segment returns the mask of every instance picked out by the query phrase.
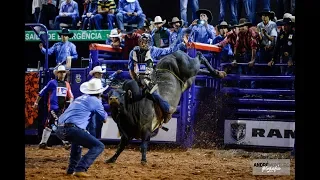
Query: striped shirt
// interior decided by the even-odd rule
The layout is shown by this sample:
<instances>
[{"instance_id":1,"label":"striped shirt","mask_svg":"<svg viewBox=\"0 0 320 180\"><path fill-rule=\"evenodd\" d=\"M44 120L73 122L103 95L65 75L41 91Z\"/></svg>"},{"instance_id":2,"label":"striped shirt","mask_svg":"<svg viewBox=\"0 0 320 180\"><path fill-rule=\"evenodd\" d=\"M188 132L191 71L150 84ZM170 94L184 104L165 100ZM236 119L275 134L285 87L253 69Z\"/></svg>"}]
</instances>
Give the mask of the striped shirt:
<instances>
[{"instance_id":1,"label":"striped shirt","mask_svg":"<svg viewBox=\"0 0 320 180\"><path fill-rule=\"evenodd\" d=\"M98 9L102 8L100 9L103 11L108 11L112 9L116 9L116 5L114 1L115 0L99 0L98 3Z\"/></svg>"}]
</instances>

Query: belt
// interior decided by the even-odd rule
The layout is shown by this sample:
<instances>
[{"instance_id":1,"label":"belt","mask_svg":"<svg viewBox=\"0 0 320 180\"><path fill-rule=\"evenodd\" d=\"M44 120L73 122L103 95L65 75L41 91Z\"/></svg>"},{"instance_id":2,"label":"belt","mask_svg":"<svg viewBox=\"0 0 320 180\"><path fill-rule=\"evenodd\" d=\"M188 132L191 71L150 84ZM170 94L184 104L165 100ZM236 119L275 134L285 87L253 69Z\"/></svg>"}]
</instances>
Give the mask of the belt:
<instances>
[{"instance_id":1,"label":"belt","mask_svg":"<svg viewBox=\"0 0 320 180\"><path fill-rule=\"evenodd\" d=\"M60 127L77 127L75 124L71 123L67 123L58 125Z\"/></svg>"}]
</instances>

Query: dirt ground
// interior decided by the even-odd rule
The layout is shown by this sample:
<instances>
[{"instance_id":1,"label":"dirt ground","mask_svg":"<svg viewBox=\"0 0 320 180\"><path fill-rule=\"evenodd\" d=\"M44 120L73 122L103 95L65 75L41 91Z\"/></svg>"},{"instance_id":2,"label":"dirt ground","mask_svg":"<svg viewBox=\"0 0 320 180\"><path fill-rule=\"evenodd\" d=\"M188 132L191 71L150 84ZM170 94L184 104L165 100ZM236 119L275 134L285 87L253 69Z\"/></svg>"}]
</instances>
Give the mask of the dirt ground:
<instances>
[{"instance_id":1,"label":"dirt ground","mask_svg":"<svg viewBox=\"0 0 320 180\"><path fill-rule=\"evenodd\" d=\"M110 149L107 145L105 150L97 159L87 172L92 176L85 179L101 179L105 180L110 179L119 179L124 180L139 179L143 180L150 179L171 179L175 180L182 179L189 180L200 179L210 179L215 180L230 179L234 180L239 179L249 180L254 179L274 179L281 180L294 179L294 172L295 164L294 159L291 159L291 176L256 176L252 175L252 168L250 163L252 159L275 158L290 158L289 152L281 153L265 153L251 152L240 150L197 149L199 148L185 150L174 148L157 148L149 150L147 156L148 163L145 167L140 164L140 153L138 147L131 147L124 150L115 164L105 164L104 161L107 157L111 157L115 151L114 145ZM25 162L26 180L42 180L46 179L51 180L70 180L79 178L72 176L65 175L68 162L69 152L60 146L55 146L48 150L41 150L35 145L25 145ZM83 154L88 150L84 149Z\"/></svg>"}]
</instances>

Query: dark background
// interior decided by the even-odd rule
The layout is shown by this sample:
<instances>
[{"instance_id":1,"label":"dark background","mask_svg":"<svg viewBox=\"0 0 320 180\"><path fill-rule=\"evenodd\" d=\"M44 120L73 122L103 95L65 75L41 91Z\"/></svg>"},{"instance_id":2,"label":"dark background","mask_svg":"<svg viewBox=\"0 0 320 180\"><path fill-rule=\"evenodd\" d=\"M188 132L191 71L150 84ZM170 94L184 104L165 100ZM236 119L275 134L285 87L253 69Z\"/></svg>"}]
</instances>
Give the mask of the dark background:
<instances>
[{"instance_id":1,"label":"dark background","mask_svg":"<svg viewBox=\"0 0 320 180\"><path fill-rule=\"evenodd\" d=\"M180 0L139 0L141 6L143 10L147 17L154 19L155 16L159 15L168 22L171 22L172 17L176 16L180 18ZM37 67L37 62L41 60L41 64L44 64L44 55L42 55L38 47L39 42L25 42L25 60L28 64L28 67ZM206 8L211 10L213 16L212 25L216 25L218 21L219 15L219 6L220 0L199 0L199 4L200 8ZM77 63L74 63L75 67L80 65L80 58L83 57L87 58L89 55L88 45L89 47L90 42L75 42L79 56L79 59ZM31 11L32 0L25 0L26 4L26 17L25 15L26 22L33 22L33 17ZM55 66L55 56L49 56L49 66ZM275 11L276 5L276 0L271 0L271 9ZM230 11L227 6L226 15L226 19L229 23L230 19ZM260 11L262 9L260 4L261 0L257 0L257 11ZM188 11L188 17L191 21L191 9L189 6ZM82 5L82 4L79 3L79 9L81 15L83 11ZM49 46L51 46L56 42L50 42ZM256 19L259 23L260 18L256 16ZM241 14L244 15L244 7ZM83 0L77 0L77 2L81 2ZM118 0L115 0L117 4L118 4ZM102 41L101 43L106 43Z\"/></svg>"}]
</instances>

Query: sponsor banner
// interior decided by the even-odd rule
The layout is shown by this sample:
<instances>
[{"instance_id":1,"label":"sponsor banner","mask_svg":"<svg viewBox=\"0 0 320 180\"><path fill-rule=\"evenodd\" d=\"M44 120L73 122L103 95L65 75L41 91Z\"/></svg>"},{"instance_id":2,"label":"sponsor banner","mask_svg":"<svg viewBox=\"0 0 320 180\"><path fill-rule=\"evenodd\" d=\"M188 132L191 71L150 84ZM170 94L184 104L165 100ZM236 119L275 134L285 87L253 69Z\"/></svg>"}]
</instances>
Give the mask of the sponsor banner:
<instances>
[{"instance_id":1,"label":"sponsor banner","mask_svg":"<svg viewBox=\"0 0 320 180\"><path fill-rule=\"evenodd\" d=\"M109 38L110 30L69 30L74 33L74 36L68 40L72 41L106 41L107 38ZM25 41L29 42L40 41L40 40L34 31L25 31ZM58 33L61 30L50 30L48 31L49 37L49 41L61 41L61 39ZM45 32L41 31L40 30L40 34L42 34Z\"/></svg>"},{"instance_id":2,"label":"sponsor banner","mask_svg":"<svg viewBox=\"0 0 320 180\"><path fill-rule=\"evenodd\" d=\"M295 122L267 121L261 121L239 120L225 120L224 135L224 143L227 144L251 145L258 146L265 146L286 147L294 147L295 133Z\"/></svg>"},{"instance_id":3,"label":"sponsor banner","mask_svg":"<svg viewBox=\"0 0 320 180\"><path fill-rule=\"evenodd\" d=\"M254 159L252 162L253 175L290 175L290 159Z\"/></svg>"},{"instance_id":4,"label":"sponsor banner","mask_svg":"<svg viewBox=\"0 0 320 180\"><path fill-rule=\"evenodd\" d=\"M177 130L177 118L172 118L168 123L163 126L166 127L169 129L167 132L161 129L160 128L158 134L150 139L152 141L157 141L172 142L176 142ZM117 125L116 124L112 118L113 117L108 117L107 122L103 124L101 136L102 139L116 140L119 139L120 141L120 138Z\"/></svg>"}]
</instances>

